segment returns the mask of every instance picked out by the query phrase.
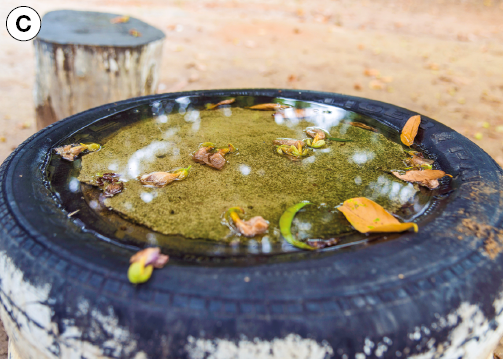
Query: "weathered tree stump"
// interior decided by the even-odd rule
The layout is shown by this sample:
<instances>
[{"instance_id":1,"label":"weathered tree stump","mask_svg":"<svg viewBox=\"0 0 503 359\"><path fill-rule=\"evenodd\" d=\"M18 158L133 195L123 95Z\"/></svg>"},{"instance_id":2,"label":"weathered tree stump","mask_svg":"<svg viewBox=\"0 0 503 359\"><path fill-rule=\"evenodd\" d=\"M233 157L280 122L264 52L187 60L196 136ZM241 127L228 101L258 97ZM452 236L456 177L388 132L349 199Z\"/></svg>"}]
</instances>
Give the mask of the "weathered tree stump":
<instances>
[{"instance_id":1,"label":"weathered tree stump","mask_svg":"<svg viewBox=\"0 0 503 359\"><path fill-rule=\"evenodd\" d=\"M37 128L40 129L54 122L79 112L104 104L133 97L154 94L157 87L162 53L162 44L165 36L163 32L137 19L129 18L127 22L114 22L120 15L106 13L63 10L46 13L42 20L42 29L34 42L36 59L36 79L34 95L36 108Z\"/></svg>"}]
</instances>

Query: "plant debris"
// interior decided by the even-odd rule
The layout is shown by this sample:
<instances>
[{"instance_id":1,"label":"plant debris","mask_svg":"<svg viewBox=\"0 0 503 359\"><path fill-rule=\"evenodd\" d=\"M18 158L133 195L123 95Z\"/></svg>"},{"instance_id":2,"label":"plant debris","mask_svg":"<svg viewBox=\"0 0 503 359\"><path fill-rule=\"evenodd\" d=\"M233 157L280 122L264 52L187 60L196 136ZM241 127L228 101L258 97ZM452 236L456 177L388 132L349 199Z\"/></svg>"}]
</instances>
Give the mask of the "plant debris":
<instances>
[{"instance_id":1,"label":"plant debris","mask_svg":"<svg viewBox=\"0 0 503 359\"><path fill-rule=\"evenodd\" d=\"M249 107L246 108L254 110L270 111L274 111L281 110L288 108L290 108L290 106L276 103L268 103L266 104L260 104Z\"/></svg>"},{"instance_id":2,"label":"plant debris","mask_svg":"<svg viewBox=\"0 0 503 359\"><path fill-rule=\"evenodd\" d=\"M106 185L103 192L104 196L108 198L113 197L113 196L122 192L124 187L123 184L123 182L117 182L113 183L110 183Z\"/></svg>"},{"instance_id":3,"label":"plant debris","mask_svg":"<svg viewBox=\"0 0 503 359\"><path fill-rule=\"evenodd\" d=\"M339 243L339 239L337 238L333 238L329 239L308 239L307 242L310 246L316 249L320 249L333 246Z\"/></svg>"},{"instance_id":4,"label":"plant debris","mask_svg":"<svg viewBox=\"0 0 503 359\"><path fill-rule=\"evenodd\" d=\"M129 34L133 36L134 37L141 37L142 35L138 30L134 29L130 29L129 32Z\"/></svg>"},{"instance_id":5,"label":"plant debris","mask_svg":"<svg viewBox=\"0 0 503 359\"><path fill-rule=\"evenodd\" d=\"M296 161L300 160L300 157L306 157L309 151L308 148L303 149L304 142L303 141L299 141L294 145L282 145L276 146L276 152L281 155L284 155L290 159L294 161Z\"/></svg>"},{"instance_id":6,"label":"plant debris","mask_svg":"<svg viewBox=\"0 0 503 359\"><path fill-rule=\"evenodd\" d=\"M326 142L324 140L327 136L327 132L323 130L315 127L307 127L305 131L309 136L313 138L312 140L310 139L306 139L305 141L308 146L315 148L320 148L325 145Z\"/></svg>"},{"instance_id":7,"label":"plant debris","mask_svg":"<svg viewBox=\"0 0 503 359\"><path fill-rule=\"evenodd\" d=\"M106 173L102 175L98 174L95 180L97 185L102 188L103 192L103 196L107 198L113 197L113 196L122 192L124 188L123 183L119 181L120 175L115 173Z\"/></svg>"},{"instance_id":8,"label":"plant debris","mask_svg":"<svg viewBox=\"0 0 503 359\"><path fill-rule=\"evenodd\" d=\"M190 165L189 167L175 170L172 172L153 172L149 174L142 175L139 179L142 185L155 187L160 188L164 187L174 181L178 180L182 180L186 178L191 167Z\"/></svg>"},{"instance_id":9,"label":"plant debris","mask_svg":"<svg viewBox=\"0 0 503 359\"><path fill-rule=\"evenodd\" d=\"M424 156L421 152L413 151L409 151L406 153L412 157L410 158L405 159L405 161L406 165L412 168L419 169L432 169L432 166L434 162L434 160L424 158Z\"/></svg>"},{"instance_id":10,"label":"plant debris","mask_svg":"<svg viewBox=\"0 0 503 359\"><path fill-rule=\"evenodd\" d=\"M207 106L206 106L208 110L211 110L223 105L226 105L231 104L235 102L235 98L231 98L231 99L221 101L216 104L207 104Z\"/></svg>"},{"instance_id":11,"label":"plant debris","mask_svg":"<svg viewBox=\"0 0 503 359\"><path fill-rule=\"evenodd\" d=\"M144 283L149 280L152 274L154 268L160 269L164 267L170 258L166 255L162 255L159 247L154 248L149 248L142 250L138 252L129 259L131 264L128 271L128 278L131 283L135 284Z\"/></svg>"},{"instance_id":12,"label":"plant debris","mask_svg":"<svg viewBox=\"0 0 503 359\"><path fill-rule=\"evenodd\" d=\"M54 149L56 154L60 155L64 159L70 161L74 161L77 156L84 151L94 152L100 149L101 147L100 145L95 143L87 144L79 143L81 144L71 144L60 147Z\"/></svg>"},{"instance_id":13,"label":"plant debris","mask_svg":"<svg viewBox=\"0 0 503 359\"><path fill-rule=\"evenodd\" d=\"M438 170L424 169L426 170L413 170L405 172L405 174L401 174L398 172L392 171L391 173L400 179L409 182L414 182L426 187L430 189L436 189L439 185L438 179L439 179L447 175L444 171Z\"/></svg>"},{"instance_id":14,"label":"plant debris","mask_svg":"<svg viewBox=\"0 0 503 359\"><path fill-rule=\"evenodd\" d=\"M408 146L412 145L417 134L421 119L420 115L416 115L409 118L402 130L400 138L401 138L402 143Z\"/></svg>"},{"instance_id":15,"label":"plant debris","mask_svg":"<svg viewBox=\"0 0 503 359\"><path fill-rule=\"evenodd\" d=\"M376 132L378 132L378 130L372 127L359 122L349 122L350 125L356 127L371 131Z\"/></svg>"},{"instance_id":16,"label":"plant debris","mask_svg":"<svg viewBox=\"0 0 503 359\"><path fill-rule=\"evenodd\" d=\"M202 144L200 148L193 155L193 160L196 162L201 163L220 170L225 166L226 162L224 156L227 154L232 153L236 151L236 149L233 145L229 143L228 147L224 148L216 149L215 144L208 142Z\"/></svg>"},{"instance_id":17,"label":"plant debris","mask_svg":"<svg viewBox=\"0 0 503 359\"><path fill-rule=\"evenodd\" d=\"M304 146L305 143L301 140L292 139L286 138L279 138L273 141L273 145L280 146L294 146L296 147L300 145L300 146Z\"/></svg>"},{"instance_id":18,"label":"plant debris","mask_svg":"<svg viewBox=\"0 0 503 359\"><path fill-rule=\"evenodd\" d=\"M338 210L341 211L354 228L361 233L378 232L402 232L412 228L416 233L418 230L418 226L414 223L401 223L381 206L373 201L364 197L359 197L346 200L342 206L338 207Z\"/></svg>"},{"instance_id":19,"label":"plant debris","mask_svg":"<svg viewBox=\"0 0 503 359\"><path fill-rule=\"evenodd\" d=\"M260 216L256 216L246 221L244 221L240 218L239 214L244 214L244 210L240 207L231 207L225 214L225 219L228 225L238 233L244 236L248 237L252 237L263 234L267 232L270 223Z\"/></svg>"},{"instance_id":20,"label":"plant debris","mask_svg":"<svg viewBox=\"0 0 503 359\"><path fill-rule=\"evenodd\" d=\"M112 24L125 23L129 22L130 18L130 16L119 16L111 19L110 22Z\"/></svg>"}]
</instances>

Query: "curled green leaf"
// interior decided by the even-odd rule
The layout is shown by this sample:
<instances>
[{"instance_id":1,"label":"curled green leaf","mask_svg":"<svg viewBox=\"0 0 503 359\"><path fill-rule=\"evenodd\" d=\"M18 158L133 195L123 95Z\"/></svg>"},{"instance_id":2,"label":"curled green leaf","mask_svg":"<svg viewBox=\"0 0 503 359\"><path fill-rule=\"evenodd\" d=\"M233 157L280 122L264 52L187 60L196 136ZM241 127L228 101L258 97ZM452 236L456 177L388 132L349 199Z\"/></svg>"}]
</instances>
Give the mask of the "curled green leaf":
<instances>
[{"instance_id":1,"label":"curled green leaf","mask_svg":"<svg viewBox=\"0 0 503 359\"><path fill-rule=\"evenodd\" d=\"M281 233L287 242L296 247L303 249L314 250L315 248L303 242L296 240L293 236L291 232L291 226L293 219L298 211L310 203L306 201L305 202L301 202L293 206L288 208L282 215L279 222L280 228Z\"/></svg>"},{"instance_id":2,"label":"curled green leaf","mask_svg":"<svg viewBox=\"0 0 503 359\"><path fill-rule=\"evenodd\" d=\"M152 274L153 270L153 265L149 265L145 266L144 264L145 260L140 262L133 262L130 266L128 270L128 277L129 281L133 284L138 284L147 282L150 278Z\"/></svg>"}]
</instances>

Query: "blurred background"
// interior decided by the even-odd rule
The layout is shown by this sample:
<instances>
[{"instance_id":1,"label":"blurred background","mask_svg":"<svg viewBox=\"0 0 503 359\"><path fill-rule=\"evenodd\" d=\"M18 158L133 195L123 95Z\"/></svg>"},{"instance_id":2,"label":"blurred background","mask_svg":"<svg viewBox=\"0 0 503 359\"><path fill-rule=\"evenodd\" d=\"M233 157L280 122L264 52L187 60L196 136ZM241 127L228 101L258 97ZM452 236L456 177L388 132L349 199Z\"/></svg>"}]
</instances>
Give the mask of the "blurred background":
<instances>
[{"instance_id":1,"label":"blurred background","mask_svg":"<svg viewBox=\"0 0 503 359\"><path fill-rule=\"evenodd\" d=\"M503 0L372 0L217 0L46 0L30 1L2 0L0 6L2 20L14 8L21 5L33 7L42 17L49 10L68 9L107 12L133 16L161 29L166 34L158 93L203 89L264 87L304 89L334 92L376 99L413 110L442 122L470 138L492 156L499 164L503 164ZM4 160L18 145L36 131L33 92L35 77L34 51L32 41L20 42L11 38L4 25L0 32L0 160ZM0 329L0 359L6 358L5 336Z\"/></svg>"}]
</instances>

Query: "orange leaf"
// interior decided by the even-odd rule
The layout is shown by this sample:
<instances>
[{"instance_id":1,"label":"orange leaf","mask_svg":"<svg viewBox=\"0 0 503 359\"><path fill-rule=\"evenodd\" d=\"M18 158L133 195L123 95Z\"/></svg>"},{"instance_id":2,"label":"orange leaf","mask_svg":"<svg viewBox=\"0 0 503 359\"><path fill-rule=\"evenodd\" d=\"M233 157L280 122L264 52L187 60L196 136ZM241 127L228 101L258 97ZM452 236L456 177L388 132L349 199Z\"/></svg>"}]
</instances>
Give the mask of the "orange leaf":
<instances>
[{"instance_id":1,"label":"orange leaf","mask_svg":"<svg viewBox=\"0 0 503 359\"><path fill-rule=\"evenodd\" d=\"M416 115L411 117L410 117L405 125L402 130L400 138L401 138L402 143L408 146L412 145L417 134L419 125L420 125L420 119L421 121L420 115Z\"/></svg>"},{"instance_id":2,"label":"orange leaf","mask_svg":"<svg viewBox=\"0 0 503 359\"><path fill-rule=\"evenodd\" d=\"M263 104L255 105L247 108L254 110L280 110L285 109L291 107L289 106L283 105L276 103L266 103L268 104Z\"/></svg>"},{"instance_id":3,"label":"orange leaf","mask_svg":"<svg viewBox=\"0 0 503 359\"><path fill-rule=\"evenodd\" d=\"M408 171L403 175L397 172L391 172L398 178L408 182L416 182L421 185L429 188L434 189L438 187L439 185L438 179L443 177L446 175L444 171L438 170L412 170Z\"/></svg>"},{"instance_id":4,"label":"orange leaf","mask_svg":"<svg viewBox=\"0 0 503 359\"><path fill-rule=\"evenodd\" d=\"M211 110L216 108L222 105L226 105L231 104L235 102L235 98L230 98L232 99L224 100L216 104L209 104L207 105L207 109Z\"/></svg>"},{"instance_id":5,"label":"orange leaf","mask_svg":"<svg viewBox=\"0 0 503 359\"><path fill-rule=\"evenodd\" d=\"M412 228L416 233L418 230L418 226L414 223L401 223L381 206L373 201L364 197L360 197L347 200L338 208L355 229L362 233L375 232L401 232Z\"/></svg>"}]
</instances>

